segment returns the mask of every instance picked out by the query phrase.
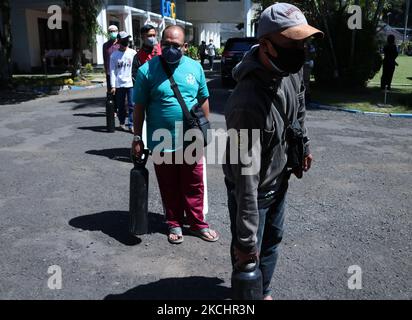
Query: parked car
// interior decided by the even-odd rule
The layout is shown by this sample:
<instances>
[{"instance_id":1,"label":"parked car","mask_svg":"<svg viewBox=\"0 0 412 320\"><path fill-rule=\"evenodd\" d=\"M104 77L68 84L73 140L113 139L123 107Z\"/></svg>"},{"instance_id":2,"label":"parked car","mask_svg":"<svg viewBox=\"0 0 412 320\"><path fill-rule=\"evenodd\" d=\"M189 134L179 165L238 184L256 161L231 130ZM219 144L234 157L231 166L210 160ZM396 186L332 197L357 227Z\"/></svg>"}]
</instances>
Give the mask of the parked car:
<instances>
[{"instance_id":1,"label":"parked car","mask_svg":"<svg viewBox=\"0 0 412 320\"><path fill-rule=\"evenodd\" d=\"M226 86L234 82L232 75L232 71L236 64L240 62L246 52L250 50L253 45L257 44L257 39L252 37L246 37L244 38L229 38L227 41L222 54L221 63L221 75L222 85Z\"/></svg>"}]
</instances>

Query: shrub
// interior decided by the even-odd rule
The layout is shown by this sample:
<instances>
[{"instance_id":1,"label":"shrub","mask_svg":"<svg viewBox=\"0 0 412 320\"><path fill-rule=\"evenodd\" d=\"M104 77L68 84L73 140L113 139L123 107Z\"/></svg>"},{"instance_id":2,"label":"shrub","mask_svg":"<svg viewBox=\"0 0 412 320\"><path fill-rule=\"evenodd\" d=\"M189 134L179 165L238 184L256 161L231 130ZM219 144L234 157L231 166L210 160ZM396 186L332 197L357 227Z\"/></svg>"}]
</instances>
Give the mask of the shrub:
<instances>
[{"instance_id":1,"label":"shrub","mask_svg":"<svg viewBox=\"0 0 412 320\"><path fill-rule=\"evenodd\" d=\"M86 73L92 73L94 69L91 63L87 63L85 66L85 69Z\"/></svg>"},{"instance_id":2,"label":"shrub","mask_svg":"<svg viewBox=\"0 0 412 320\"><path fill-rule=\"evenodd\" d=\"M193 45L188 46L187 55L191 58L196 60L197 58L198 60L198 47Z\"/></svg>"}]
</instances>

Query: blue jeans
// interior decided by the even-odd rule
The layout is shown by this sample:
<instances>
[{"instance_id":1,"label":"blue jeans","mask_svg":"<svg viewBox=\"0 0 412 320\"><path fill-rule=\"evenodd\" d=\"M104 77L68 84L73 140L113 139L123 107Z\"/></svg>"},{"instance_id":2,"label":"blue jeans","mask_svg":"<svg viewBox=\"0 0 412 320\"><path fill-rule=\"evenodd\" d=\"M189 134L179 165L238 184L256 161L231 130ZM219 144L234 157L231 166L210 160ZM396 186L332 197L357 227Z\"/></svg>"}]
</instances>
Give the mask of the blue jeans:
<instances>
[{"instance_id":1,"label":"blue jeans","mask_svg":"<svg viewBox=\"0 0 412 320\"><path fill-rule=\"evenodd\" d=\"M269 287L276 265L278 257L278 246L282 240L284 229L284 223L286 203L286 196L288 185L287 182L282 189L274 196L273 201L269 207L259 208L259 224L257 234L257 244L259 255L260 264L259 266L262 273L263 285L263 295L265 296L270 295ZM237 205L233 186L227 180L226 183L228 194L228 206L230 217L232 238L231 247L231 254L232 268L235 263L233 248L237 235L236 228Z\"/></svg>"},{"instance_id":2,"label":"blue jeans","mask_svg":"<svg viewBox=\"0 0 412 320\"><path fill-rule=\"evenodd\" d=\"M127 95L127 102L129 114L128 116L129 122L129 127L133 127L133 116L134 106L132 101L133 91L133 87L129 88L116 88L116 104L118 111L118 116L120 124L123 125L125 124L126 114L126 106L125 101Z\"/></svg>"}]
</instances>

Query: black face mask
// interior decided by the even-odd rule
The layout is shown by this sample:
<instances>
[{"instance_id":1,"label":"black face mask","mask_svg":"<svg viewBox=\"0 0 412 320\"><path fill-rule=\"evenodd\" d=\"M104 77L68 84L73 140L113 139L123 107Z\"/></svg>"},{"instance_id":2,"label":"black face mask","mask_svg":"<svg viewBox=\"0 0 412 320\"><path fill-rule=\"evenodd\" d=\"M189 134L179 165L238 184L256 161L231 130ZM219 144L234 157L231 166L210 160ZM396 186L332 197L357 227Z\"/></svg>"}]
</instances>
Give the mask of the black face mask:
<instances>
[{"instance_id":1,"label":"black face mask","mask_svg":"<svg viewBox=\"0 0 412 320\"><path fill-rule=\"evenodd\" d=\"M120 40L119 43L121 45L124 47L128 47L129 44L129 40Z\"/></svg>"},{"instance_id":2,"label":"black face mask","mask_svg":"<svg viewBox=\"0 0 412 320\"><path fill-rule=\"evenodd\" d=\"M282 72L293 74L299 72L303 66L305 61L305 54L303 49L291 48L284 48L277 45L271 42L271 44L277 52L278 56L275 58L266 52L269 59L277 69Z\"/></svg>"}]
</instances>

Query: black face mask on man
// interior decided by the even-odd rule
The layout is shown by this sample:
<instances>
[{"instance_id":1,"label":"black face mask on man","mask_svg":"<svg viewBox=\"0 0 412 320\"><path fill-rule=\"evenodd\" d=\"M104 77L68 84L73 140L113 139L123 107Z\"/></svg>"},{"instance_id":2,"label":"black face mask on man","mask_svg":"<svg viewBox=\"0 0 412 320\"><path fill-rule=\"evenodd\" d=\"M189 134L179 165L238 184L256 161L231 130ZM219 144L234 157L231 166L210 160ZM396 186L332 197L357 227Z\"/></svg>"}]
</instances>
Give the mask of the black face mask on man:
<instances>
[{"instance_id":1,"label":"black face mask on man","mask_svg":"<svg viewBox=\"0 0 412 320\"><path fill-rule=\"evenodd\" d=\"M299 72L303 66L305 61L305 54L303 49L293 48L284 48L277 45L270 41L271 45L277 52L277 56L276 58L272 56L267 52L266 53L270 61L279 71L292 74Z\"/></svg>"},{"instance_id":2,"label":"black face mask on man","mask_svg":"<svg viewBox=\"0 0 412 320\"><path fill-rule=\"evenodd\" d=\"M130 41L128 40L130 39L121 39L119 42L120 45L124 47L128 47Z\"/></svg>"}]
</instances>

